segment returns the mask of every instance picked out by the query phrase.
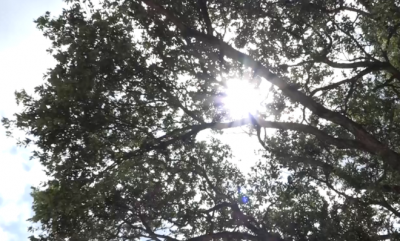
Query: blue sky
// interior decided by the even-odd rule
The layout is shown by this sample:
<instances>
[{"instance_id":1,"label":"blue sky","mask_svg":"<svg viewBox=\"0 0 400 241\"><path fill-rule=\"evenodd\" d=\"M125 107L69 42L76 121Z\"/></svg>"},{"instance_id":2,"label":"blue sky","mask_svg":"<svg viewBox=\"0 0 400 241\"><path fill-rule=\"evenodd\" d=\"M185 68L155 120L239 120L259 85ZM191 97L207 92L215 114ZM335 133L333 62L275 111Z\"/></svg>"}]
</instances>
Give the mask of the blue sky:
<instances>
[{"instance_id":1,"label":"blue sky","mask_svg":"<svg viewBox=\"0 0 400 241\"><path fill-rule=\"evenodd\" d=\"M54 60L46 51L50 44L35 27L33 20L48 11L57 16L65 5L61 0L0 0L0 80L2 84L0 91L0 116L10 117L21 109L15 103L14 94L15 90L25 89L28 93L32 93L33 88L43 82L43 73L55 64ZM30 224L26 221L32 214L31 207L30 186L37 185L46 178L39 163L34 160L29 160L31 150L15 146L15 140L6 137L4 128L0 125L0 241L16 241L27 240L27 228ZM225 134L222 140L231 145L234 150L240 150L235 152L237 158L243 160L239 164L244 170L248 169L254 161L254 147L258 147L258 143L254 138L232 131ZM204 137L209 133L201 133Z\"/></svg>"},{"instance_id":2,"label":"blue sky","mask_svg":"<svg viewBox=\"0 0 400 241\"><path fill-rule=\"evenodd\" d=\"M15 104L13 92L23 88L32 93L32 88L43 81L43 73L54 64L52 57L46 53L49 43L36 28L33 20L47 11L54 13L60 13L64 3L60 0L0 0L0 79L1 83L0 94L1 98L0 105L0 116L10 117L19 109ZM45 180L45 176L42 171L40 165L34 161L29 161L29 150L16 147L13 139L5 137L4 129L0 126L0 241L16 241L27 240L27 228L29 224L25 220L31 216L31 198L29 194L31 185L37 185L41 180Z\"/></svg>"}]
</instances>

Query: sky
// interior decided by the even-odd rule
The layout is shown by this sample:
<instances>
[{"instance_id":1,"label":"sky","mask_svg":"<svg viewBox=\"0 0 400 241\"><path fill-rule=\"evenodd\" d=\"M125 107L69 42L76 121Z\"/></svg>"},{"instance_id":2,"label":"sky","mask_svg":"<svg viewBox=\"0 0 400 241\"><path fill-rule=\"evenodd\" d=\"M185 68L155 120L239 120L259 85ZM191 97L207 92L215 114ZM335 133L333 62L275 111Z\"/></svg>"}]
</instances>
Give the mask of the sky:
<instances>
[{"instance_id":1,"label":"sky","mask_svg":"<svg viewBox=\"0 0 400 241\"><path fill-rule=\"evenodd\" d=\"M43 82L43 73L50 67L54 65L54 60L45 50L51 45L36 28L33 20L48 11L56 14L61 12L64 3L60 0L0 0L0 79L1 83L0 92L0 117L10 117L19 109L15 102L14 94L15 90L25 89L31 94L33 87ZM29 224L26 220L32 215L31 206L32 201L30 194L30 185L38 185L40 181L44 180L45 176L40 165L34 160L29 161L30 150L17 147L14 140L5 136L5 130L1 125L0 130L0 241L20 241L27 240L28 235L27 228Z\"/></svg>"},{"instance_id":2,"label":"sky","mask_svg":"<svg viewBox=\"0 0 400 241\"><path fill-rule=\"evenodd\" d=\"M0 0L0 80L2 84L0 91L0 116L9 118L21 109L15 103L14 91L24 89L29 93L33 93L33 88L43 82L43 73L55 64L53 57L47 53L46 49L50 47L50 43L35 26L33 20L48 11L57 16L65 5L61 0ZM40 164L34 160L29 160L31 149L17 147L14 139L6 137L4 128L0 124L0 241L19 241L26 240L29 235L27 229L30 224L26 221L33 215L31 208L32 202L30 195L30 187L38 185L46 179ZM232 146L236 159L242 161L236 163L247 172L256 159L254 155L254 147L259 147L257 140L246 135L240 134L240 129L227 132L222 141ZM204 138L210 133L202 133Z\"/></svg>"}]
</instances>

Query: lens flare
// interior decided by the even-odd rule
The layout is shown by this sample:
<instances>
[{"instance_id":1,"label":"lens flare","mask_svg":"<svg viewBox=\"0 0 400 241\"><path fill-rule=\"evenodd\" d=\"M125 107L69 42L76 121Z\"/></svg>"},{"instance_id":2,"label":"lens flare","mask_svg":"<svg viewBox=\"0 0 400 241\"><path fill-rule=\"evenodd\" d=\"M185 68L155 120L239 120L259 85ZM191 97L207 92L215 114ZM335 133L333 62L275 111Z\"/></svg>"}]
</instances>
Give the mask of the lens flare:
<instances>
[{"instance_id":1,"label":"lens flare","mask_svg":"<svg viewBox=\"0 0 400 241\"><path fill-rule=\"evenodd\" d=\"M262 101L262 99L258 89L256 88L246 80L232 80L227 83L227 88L225 92L225 96L222 101L230 116L235 119L240 118L247 117L249 113L251 114L255 114L259 108Z\"/></svg>"}]
</instances>

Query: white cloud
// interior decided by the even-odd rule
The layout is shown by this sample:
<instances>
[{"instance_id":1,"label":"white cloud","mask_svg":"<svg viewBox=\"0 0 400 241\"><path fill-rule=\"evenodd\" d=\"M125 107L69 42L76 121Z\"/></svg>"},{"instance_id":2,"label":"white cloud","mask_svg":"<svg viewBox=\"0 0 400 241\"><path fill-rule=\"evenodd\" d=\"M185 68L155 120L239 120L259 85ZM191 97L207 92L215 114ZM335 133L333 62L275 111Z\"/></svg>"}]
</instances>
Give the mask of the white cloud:
<instances>
[{"instance_id":1,"label":"white cloud","mask_svg":"<svg viewBox=\"0 0 400 241\"><path fill-rule=\"evenodd\" d=\"M7 202L6 204L2 204L0 207L0 212L2 215L0 219L0 224L3 225L10 225L13 223L21 221L26 221L29 217L30 219L31 210L31 206L29 202L15 202L17 203L11 202Z\"/></svg>"},{"instance_id":2,"label":"white cloud","mask_svg":"<svg viewBox=\"0 0 400 241\"><path fill-rule=\"evenodd\" d=\"M13 240L15 237L15 235L11 234L12 233L6 231L0 227L0 240L8 241L9 240Z\"/></svg>"},{"instance_id":3,"label":"white cloud","mask_svg":"<svg viewBox=\"0 0 400 241\"><path fill-rule=\"evenodd\" d=\"M10 117L21 108L15 104L14 91L25 89L30 93L34 92L32 88L43 82L43 73L54 64L54 60L46 51L50 44L36 28L33 20L48 10L55 14L61 12L63 5L62 0L23 0L19 1L4 0L0 12L0 56L0 78L2 85L0 89L0 116ZM27 230L29 223L25 221L32 216L30 192L30 186L37 185L46 178L39 163L34 160L29 160L30 150L15 147L15 140L5 137L5 129L0 127L0 241L26 240L28 235Z\"/></svg>"}]
</instances>

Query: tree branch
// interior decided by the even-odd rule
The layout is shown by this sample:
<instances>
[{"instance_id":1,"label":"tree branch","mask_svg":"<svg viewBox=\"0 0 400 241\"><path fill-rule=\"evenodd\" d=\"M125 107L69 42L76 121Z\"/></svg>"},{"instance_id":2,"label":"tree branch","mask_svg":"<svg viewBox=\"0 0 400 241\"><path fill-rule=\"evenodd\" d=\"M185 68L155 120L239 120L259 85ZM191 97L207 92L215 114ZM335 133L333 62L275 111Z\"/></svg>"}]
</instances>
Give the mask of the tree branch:
<instances>
[{"instance_id":1,"label":"tree branch","mask_svg":"<svg viewBox=\"0 0 400 241\"><path fill-rule=\"evenodd\" d=\"M232 204L227 202L224 202L220 203L216 205L212 208L207 210L202 211L203 213L207 213L215 211L226 207L230 207L231 205Z\"/></svg>"},{"instance_id":2,"label":"tree branch","mask_svg":"<svg viewBox=\"0 0 400 241\"><path fill-rule=\"evenodd\" d=\"M211 20L208 11L207 4L207 0L198 0L198 3L200 7L201 12L203 16L203 18L206 24L207 30L207 34L209 35L213 35L213 30Z\"/></svg>"},{"instance_id":3,"label":"tree branch","mask_svg":"<svg viewBox=\"0 0 400 241\"><path fill-rule=\"evenodd\" d=\"M323 118L341 126L349 131L359 140L361 141L370 152L378 154L395 170L400 170L400 155L389 148L378 140L372 135L365 130L362 126L343 115L337 112L329 110L322 105L303 93L293 88L289 88L289 83L277 75L270 71L270 69L264 66L259 62L255 60L250 56L235 49L225 42L213 36L207 35L186 26L175 16L161 6L156 4L151 0L143 0L149 7L166 17L166 19L174 23L181 31L183 36L191 37L209 44L209 45L221 49L227 57L242 63L246 66L254 69L258 69L258 74L280 89L285 96L289 97L292 101L300 103L308 108L315 114ZM387 67L387 63L377 62L360 62L358 63L344 64L345 68L368 67ZM326 58L325 62L335 65L336 64ZM341 63L335 66L343 67Z\"/></svg>"},{"instance_id":4,"label":"tree branch","mask_svg":"<svg viewBox=\"0 0 400 241\"><path fill-rule=\"evenodd\" d=\"M317 62L324 63L330 66L330 67L337 68L347 69L356 68L364 68L373 67L377 69L383 69L388 66L388 64L383 62L377 61L365 61L355 62L349 63L335 62L331 60L326 57L319 57L315 58L316 63Z\"/></svg>"},{"instance_id":5,"label":"tree branch","mask_svg":"<svg viewBox=\"0 0 400 241\"><path fill-rule=\"evenodd\" d=\"M372 205L378 205L385 208L386 209L394 214L395 216L400 217L400 212L395 209L382 197L383 201L373 200L366 198L360 199L362 198L356 198L349 195L344 192L338 190L334 187L332 183L329 182L328 177L327 175L325 179L326 180L323 180L317 177L310 175L310 177L317 181L318 181L325 184L325 185L336 193L352 201L352 202L356 202L361 204L365 206Z\"/></svg>"},{"instance_id":6,"label":"tree branch","mask_svg":"<svg viewBox=\"0 0 400 241\"><path fill-rule=\"evenodd\" d=\"M315 95L318 91L324 91L333 89L338 87L343 84L351 82L355 82L367 74L368 74L375 70L373 67L368 67L360 72L356 75L350 78L334 83L330 85L318 88L314 90L310 93L311 96Z\"/></svg>"},{"instance_id":7,"label":"tree branch","mask_svg":"<svg viewBox=\"0 0 400 241\"><path fill-rule=\"evenodd\" d=\"M345 98L344 103L344 113L347 114L348 107L348 103L350 99L354 92L355 87L355 83L357 82L352 81L354 82L351 82L350 88Z\"/></svg>"},{"instance_id":8,"label":"tree branch","mask_svg":"<svg viewBox=\"0 0 400 241\"><path fill-rule=\"evenodd\" d=\"M376 70L384 70L389 73L393 75L396 79L400 80L400 71L389 63L390 62L372 61L365 61L349 63L341 63L332 61L327 58L328 57L322 56L324 57L319 57L315 58L315 62L324 63L331 67L336 68L348 69L353 68L361 68L365 67L366 68L370 67L375 69Z\"/></svg>"},{"instance_id":9,"label":"tree branch","mask_svg":"<svg viewBox=\"0 0 400 241\"><path fill-rule=\"evenodd\" d=\"M372 56L371 54L367 52L364 48L357 40L353 35L353 34L347 31L346 31L339 26L339 24L334 24L336 27L346 35L354 42L361 52L363 52L367 58L365 59L373 59L375 61L379 61L373 57Z\"/></svg>"},{"instance_id":10,"label":"tree branch","mask_svg":"<svg viewBox=\"0 0 400 241\"><path fill-rule=\"evenodd\" d=\"M297 131L313 135L322 142L333 145L341 149L355 149L365 151L369 151L361 142L356 140L336 138L329 135L315 127L307 125L289 122L278 122L266 121L256 117L256 121L260 127L267 128L272 128L286 130L290 130ZM213 129L217 129L220 130L240 126L244 124L252 124L252 121L249 117L248 119L244 119L227 123L216 123Z\"/></svg>"},{"instance_id":11,"label":"tree branch","mask_svg":"<svg viewBox=\"0 0 400 241\"><path fill-rule=\"evenodd\" d=\"M199 236L194 238L187 239L186 241L207 241L223 239L224 240L251 240L258 241L259 239L258 237L247 233L237 232L230 232L222 231L224 232L214 233L208 234Z\"/></svg>"},{"instance_id":12,"label":"tree branch","mask_svg":"<svg viewBox=\"0 0 400 241\"><path fill-rule=\"evenodd\" d=\"M394 78L393 76L388 79L382 84L376 86L373 90L374 91L376 91L382 88L386 87L391 86L390 83L393 82Z\"/></svg>"},{"instance_id":13,"label":"tree branch","mask_svg":"<svg viewBox=\"0 0 400 241\"><path fill-rule=\"evenodd\" d=\"M308 4L310 5L317 8L322 11L326 13L337 13L344 10L347 11L354 12L366 17L371 18L372 18L372 14L369 13L362 10L351 7L346 6L342 6L334 9L327 9L312 3Z\"/></svg>"},{"instance_id":14,"label":"tree branch","mask_svg":"<svg viewBox=\"0 0 400 241\"><path fill-rule=\"evenodd\" d=\"M362 10L350 7L347 7L345 6L341 8L344 10L345 10L357 13L363 16L371 18L373 17L372 14L369 13Z\"/></svg>"},{"instance_id":15,"label":"tree branch","mask_svg":"<svg viewBox=\"0 0 400 241\"><path fill-rule=\"evenodd\" d=\"M179 241L179 240L168 236L157 234L152 230L150 226L147 222L145 217L141 214L139 214L139 217L142 223L145 228L145 231L153 238L158 241L162 241L159 238L165 239L167 241Z\"/></svg>"},{"instance_id":16,"label":"tree branch","mask_svg":"<svg viewBox=\"0 0 400 241\"><path fill-rule=\"evenodd\" d=\"M360 0L356 1L359 2L367 11L371 12L372 7L370 2L368 1L370 0Z\"/></svg>"},{"instance_id":17,"label":"tree branch","mask_svg":"<svg viewBox=\"0 0 400 241\"><path fill-rule=\"evenodd\" d=\"M396 233L387 234L383 235L377 235L375 239L378 240L385 240L399 238L400 236L400 234L396 232Z\"/></svg>"},{"instance_id":18,"label":"tree branch","mask_svg":"<svg viewBox=\"0 0 400 241\"><path fill-rule=\"evenodd\" d=\"M314 158L300 157L291 157L289 159L295 162L300 163L306 163L312 166L318 167L322 168L325 172L334 174L345 181L349 184L354 188L358 190L370 190L372 189L378 192L382 192L391 193L398 195L400 194L400 186L396 185L389 185L383 184L383 185L376 183L361 183L359 180L348 174L343 170L341 168L335 167L326 162L321 161Z\"/></svg>"},{"instance_id":19,"label":"tree branch","mask_svg":"<svg viewBox=\"0 0 400 241\"><path fill-rule=\"evenodd\" d=\"M390 61L388 56L387 53L390 46L391 39L393 36L397 31L400 26L400 23L399 23L394 26L390 28L389 33L387 38L386 43L385 49L382 50L384 57L388 63Z\"/></svg>"},{"instance_id":20,"label":"tree branch","mask_svg":"<svg viewBox=\"0 0 400 241\"><path fill-rule=\"evenodd\" d=\"M155 144L159 144L155 147L165 147L173 143L178 140L188 139L191 136L198 134L199 132L207 129L220 130L238 127L246 125L253 124L255 120L259 126L263 128L272 128L276 129L297 131L313 135L319 140L324 143L332 145L340 149L355 149L363 151L370 152L368 148L363 145L363 143L357 140L337 138L331 136L315 127L307 125L297 123L289 122L280 122L266 121L260 118L254 117L254 121L250 118L246 118L230 122L216 122L194 125L174 130L157 139L158 143L152 143ZM146 147L142 145L141 149L146 149Z\"/></svg>"}]
</instances>

